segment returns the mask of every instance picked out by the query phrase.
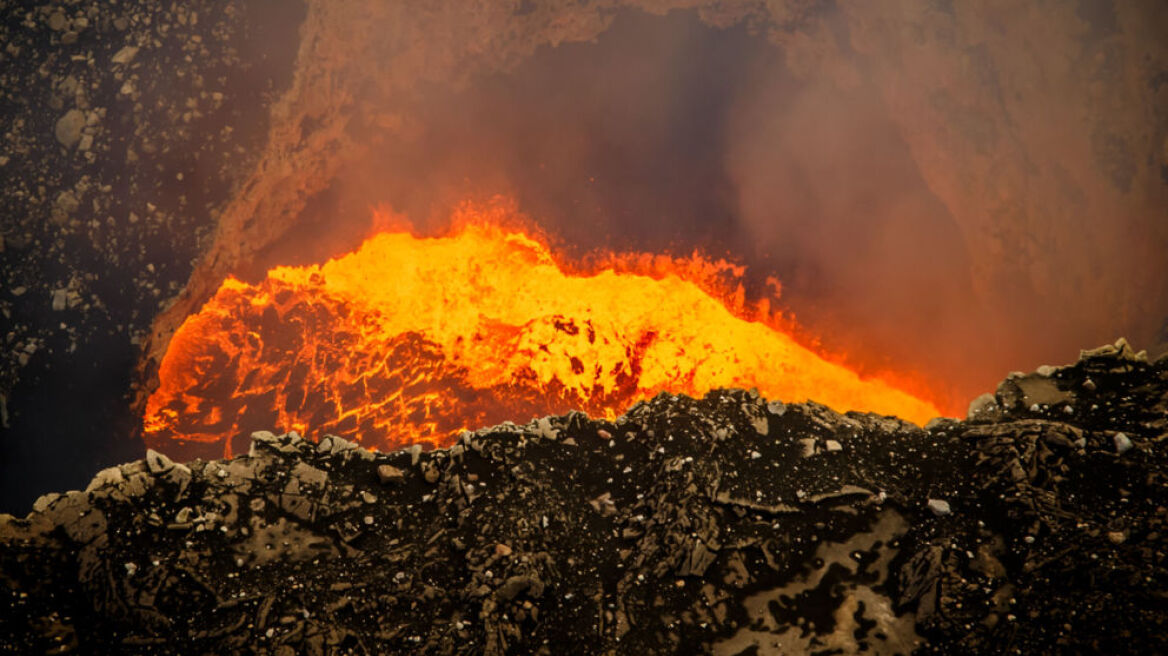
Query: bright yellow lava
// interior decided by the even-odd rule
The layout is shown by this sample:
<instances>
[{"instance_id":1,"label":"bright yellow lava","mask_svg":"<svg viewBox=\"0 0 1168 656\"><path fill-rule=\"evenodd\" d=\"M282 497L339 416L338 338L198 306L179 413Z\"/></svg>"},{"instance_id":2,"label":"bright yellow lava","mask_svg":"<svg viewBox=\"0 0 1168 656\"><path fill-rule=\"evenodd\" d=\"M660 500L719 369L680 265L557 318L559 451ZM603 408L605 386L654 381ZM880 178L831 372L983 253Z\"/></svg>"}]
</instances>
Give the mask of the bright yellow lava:
<instances>
[{"instance_id":1,"label":"bright yellow lava","mask_svg":"<svg viewBox=\"0 0 1168 656\"><path fill-rule=\"evenodd\" d=\"M160 387L148 400L144 429L148 444L165 447L195 443L222 445L229 453L232 436L263 428L296 429L317 436L332 432L383 449L412 443L449 444L461 429L577 408L612 418L636 400L664 391L699 396L718 387L756 388L766 397L792 402L812 399L840 410L874 411L921 423L939 414L935 406L878 379L868 379L801 346L773 322L747 320L692 279L693 263L655 257L652 277L617 267L567 274L545 243L521 230L501 227L488 210L465 208L450 235L423 239L404 232L385 232L369 238L358 250L318 266L275 268L256 286L230 278L204 307L180 326L160 367Z\"/></svg>"}]
</instances>

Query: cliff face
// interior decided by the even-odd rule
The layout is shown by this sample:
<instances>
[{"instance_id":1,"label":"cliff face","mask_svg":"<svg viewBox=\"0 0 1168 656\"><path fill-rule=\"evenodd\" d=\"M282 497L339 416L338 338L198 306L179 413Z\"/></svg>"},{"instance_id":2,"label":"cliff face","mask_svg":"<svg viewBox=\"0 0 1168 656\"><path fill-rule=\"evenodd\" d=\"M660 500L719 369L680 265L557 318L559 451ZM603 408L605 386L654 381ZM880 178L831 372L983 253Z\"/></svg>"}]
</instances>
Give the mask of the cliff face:
<instances>
[{"instance_id":1,"label":"cliff face","mask_svg":"<svg viewBox=\"0 0 1168 656\"><path fill-rule=\"evenodd\" d=\"M1020 349L1006 357L1043 357L1109 336L1116 317L1131 326L1131 336L1151 343L1168 341L1168 281L1159 253L1168 240L1163 208L1168 206L1168 48L1161 36L1168 27L1168 13L1163 5L1105 2L1001 4L981 14L955 4L950 12L929 12L925 2L912 3L917 22L893 31L870 4L861 3L868 16L857 19L851 42L869 57L892 116L897 117L928 187L945 203L969 246L973 280L984 303L1003 325L1016 315L1045 338L1010 342ZM1109 310L1100 313L1077 301L1082 298L1099 299ZM1075 329L1049 331L1052 316Z\"/></svg>"},{"instance_id":2,"label":"cliff face","mask_svg":"<svg viewBox=\"0 0 1168 656\"><path fill-rule=\"evenodd\" d=\"M636 405L613 423L574 414L476 431L446 451L375 453L330 436L315 444L289 434L254 433L250 454L225 461L174 463L161 454L100 472L86 490L43 496L27 518L0 517L0 643L13 652L53 651L172 653L571 653L752 652L999 653L1008 649L1148 653L1163 643L1168 627L1168 577L1162 568L1168 533L1168 359L1151 363L1122 343L1087 353L1074 365L1012 376L972 405L966 421L935 420L924 430L891 418L832 411L817 404L783 405L740 390L717 391L700 400L664 395Z\"/></svg>"}]
</instances>

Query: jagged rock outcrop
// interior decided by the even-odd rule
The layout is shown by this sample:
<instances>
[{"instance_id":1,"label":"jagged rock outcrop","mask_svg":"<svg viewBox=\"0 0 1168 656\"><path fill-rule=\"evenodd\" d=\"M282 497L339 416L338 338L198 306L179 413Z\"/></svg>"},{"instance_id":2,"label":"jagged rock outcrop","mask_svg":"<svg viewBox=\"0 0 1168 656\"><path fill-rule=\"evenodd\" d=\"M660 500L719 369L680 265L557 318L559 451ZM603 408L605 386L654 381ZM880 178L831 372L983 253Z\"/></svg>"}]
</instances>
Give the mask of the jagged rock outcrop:
<instances>
[{"instance_id":1,"label":"jagged rock outcrop","mask_svg":"<svg viewBox=\"0 0 1168 656\"><path fill-rule=\"evenodd\" d=\"M1077 364L1013 375L991 396L976 401L967 420L937 419L924 429L891 418L834 411L813 403L788 405L739 390L716 391L699 400L662 394L609 423L575 413L469 432L450 450L374 453L334 436L308 442L295 434L254 433L250 453L230 460L179 464L152 450L144 460L101 471L86 490L43 496L26 519L0 515L0 646L15 653L580 653L955 653L1050 652L1151 653L1168 635L1168 578L1163 569L1168 531L1168 359L1149 362L1123 343L1085 353Z\"/></svg>"}]
</instances>

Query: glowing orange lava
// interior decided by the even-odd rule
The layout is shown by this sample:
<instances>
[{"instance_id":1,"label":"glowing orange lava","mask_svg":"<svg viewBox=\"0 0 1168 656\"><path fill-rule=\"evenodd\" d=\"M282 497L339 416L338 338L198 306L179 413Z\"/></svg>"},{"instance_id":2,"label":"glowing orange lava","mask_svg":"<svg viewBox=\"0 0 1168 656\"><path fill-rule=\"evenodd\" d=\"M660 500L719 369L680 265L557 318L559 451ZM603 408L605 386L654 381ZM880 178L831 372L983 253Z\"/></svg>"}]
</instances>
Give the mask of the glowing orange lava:
<instances>
[{"instance_id":1,"label":"glowing orange lava","mask_svg":"<svg viewBox=\"0 0 1168 656\"><path fill-rule=\"evenodd\" d=\"M200 312L188 318L174 336L159 370L160 386L148 399L144 428L148 446L203 455L233 452L232 440L264 427L296 431L317 437L331 432L384 450L414 443L448 445L462 429L576 409L612 418L638 399L664 391L699 396L717 387L756 387L766 397L792 402L813 399L840 410L876 411L920 423L940 413L932 404L876 379L867 379L800 346L774 320L751 320L739 296L714 291L710 280L727 265L697 258L677 259L661 256L612 256L590 269L558 260L544 241L521 229L504 227L506 209L465 207L447 236L423 239L406 232L383 232L368 239L357 251L316 266L275 268L256 286L229 278Z\"/></svg>"}]
</instances>

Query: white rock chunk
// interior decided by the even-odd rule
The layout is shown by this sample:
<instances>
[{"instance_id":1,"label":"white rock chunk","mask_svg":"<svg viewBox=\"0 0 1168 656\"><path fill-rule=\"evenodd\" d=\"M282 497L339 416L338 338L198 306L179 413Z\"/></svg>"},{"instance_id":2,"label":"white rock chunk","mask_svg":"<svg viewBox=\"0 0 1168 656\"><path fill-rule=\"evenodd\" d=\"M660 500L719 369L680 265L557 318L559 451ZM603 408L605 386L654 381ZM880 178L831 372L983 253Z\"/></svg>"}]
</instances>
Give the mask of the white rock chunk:
<instances>
[{"instance_id":1,"label":"white rock chunk","mask_svg":"<svg viewBox=\"0 0 1168 656\"><path fill-rule=\"evenodd\" d=\"M1123 454L1133 447L1132 441L1124 433L1120 432L1113 437L1114 444L1117 454Z\"/></svg>"},{"instance_id":2,"label":"white rock chunk","mask_svg":"<svg viewBox=\"0 0 1168 656\"><path fill-rule=\"evenodd\" d=\"M967 414L967 419L973 419L981 415L989 414L996 411L998 408L997 400L994 394L990 393L986 393L977 397L970 403Z\"/></svg>"},{"instance_id":3,"label":"white rock chunk","mask_svg":"<svg viewBox=\"0 0 1168 656\"><path fill-rule=\"evenodd\" d=\"M172 460L165 455L152 449L148 449L145 458L148 469L151 474L158 475L169 471L175 466Z\"/></svg>"}]
</instances>

